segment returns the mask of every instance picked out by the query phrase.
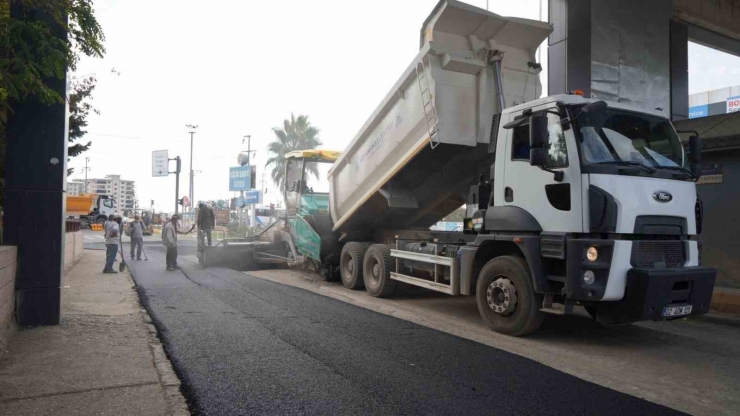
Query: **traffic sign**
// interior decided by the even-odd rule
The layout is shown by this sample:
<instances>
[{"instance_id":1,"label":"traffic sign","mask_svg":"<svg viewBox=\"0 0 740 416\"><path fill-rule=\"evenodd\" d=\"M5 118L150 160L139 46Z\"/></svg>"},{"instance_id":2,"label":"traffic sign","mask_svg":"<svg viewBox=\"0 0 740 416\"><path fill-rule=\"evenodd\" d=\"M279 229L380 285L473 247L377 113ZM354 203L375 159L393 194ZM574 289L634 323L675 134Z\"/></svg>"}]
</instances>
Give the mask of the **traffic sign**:
<instances>
[{"instance_id":1,"label":"traffic sign","mask_svg":"<svg viewBox=\"0 0 740 416\"><path fill-rule=\"evenodd\" d=\"M152 176L154 177L169 176L168 165L169 165L168 150L161 150L157 151L152 151Z\"/></svg>"},{"instance_id":2,"label":"traffic sign","mask_svg":"<svg viewBox=\"0 0 740 416\"><path fill-rule=\"evenodd\" d=\"M258 190L254 190L256 191L247 191L244 196L245 202L246 205L259 204L262 202L262 192Z\"/></svg>"},{"instance_id":3,"label":"traffic sign","mask_svg":"<svg viewBox=\"0 0 740 416\"><path fill-rule=\"evenodd\" d=\"M247 191L251 189L251 166L247 165L248 166L230 167L229 184L229 191Z\"/></svg>"},{"instance_id":4,"label":"traffic sign","mask_svg":"<svg viewBox=\"0 0 740 416\"><path fill-rule=\"evenodd\" d=\"M242 208L246 205L245 200L246 199L242 196L240 196L236 198L235 203L236 208Z\"/></svg>"},{"instance_id":5,"label":"traffic sign","mask_svg":"<svg viewBox=\"0 0 740 416\"><path fill-rule=\"evenodd\" d=\"M183 196L180 201L182 206L185 207L189 207L190 205L190 201L188 196Z\"/></svg>"}]
</instances>

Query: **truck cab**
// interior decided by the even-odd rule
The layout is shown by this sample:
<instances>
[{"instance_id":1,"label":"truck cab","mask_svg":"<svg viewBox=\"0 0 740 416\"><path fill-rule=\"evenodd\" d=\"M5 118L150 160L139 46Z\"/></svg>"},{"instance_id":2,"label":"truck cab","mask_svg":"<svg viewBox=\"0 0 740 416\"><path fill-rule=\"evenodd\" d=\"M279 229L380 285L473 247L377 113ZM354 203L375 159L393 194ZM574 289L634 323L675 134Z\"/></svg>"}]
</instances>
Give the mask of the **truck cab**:
<instances>
[{"instance_id":1,"label":"truck cab","mask_svg":"<svg viewBox=\"0 0 740 416\"><path fill-rule=\"evenodd\" d=\"M328 258L338 252L333 249L337 244L332 229L332 222L329 213L329 184L325 177L328 169L336 160L341 152L326 150L313 149L307 150L294 151L285 155L286 163L285 178L286 182L284 199L286 203L287 231L291 236L298 253L311 259L319 264L327 264L333 262Z\"/></svg>"},{"instance_id":2,"label":"truck cab","mask_svg":"<svg viewBox=\"0 0 740 416\"><path fill-rule=\"evenodd\" d=\"M691 152L687 152L668 118L659 111L648 111L617 103L589 100L577 95L556 95L509 108L503 112L495 146L496 156L491 178L473 187L470 191L466 232L476 237L461 249L461 291L475 290L481 315L494 328L513 333L529 330L524 322L536 323L542 312L570 313L576 304L583 305L591 315L603 323L614 324L706 313L709 307L716 271L700 265L700 242L697 237L701 230L702 211L695 187L700 159L698 136L690 139ZM541 307L532 307L528 318L519 320L515 303L529 290L534 293L532 300ZM519 255L520 263L488 265L502 254ZM510 276L518 273L528 275L530 283ZM479 196L489 192L483 205ZM503 295L516 292L517 298Z\"/></svg>"}]
</instances>

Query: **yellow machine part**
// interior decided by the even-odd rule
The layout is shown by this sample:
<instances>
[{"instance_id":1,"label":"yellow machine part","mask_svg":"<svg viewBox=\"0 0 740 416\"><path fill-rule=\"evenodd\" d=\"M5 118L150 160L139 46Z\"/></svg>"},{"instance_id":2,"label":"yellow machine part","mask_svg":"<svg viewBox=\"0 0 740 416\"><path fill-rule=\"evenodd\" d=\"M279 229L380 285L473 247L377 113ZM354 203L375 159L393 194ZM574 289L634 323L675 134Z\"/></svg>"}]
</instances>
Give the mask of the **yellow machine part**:
<instances>
[{"instance_id":1,"label":"yellow machine part","mask_svg":"<svg viewBox=\"0 0 740 416\"><path fill-rule=\"evenodd\" d=\"M342 153L338 151L317 149L311 149L309 150L302 150L290 152L285 155L285 159L297 158L301 158L319 160L332 163L336 161Z\"/></svg>"}]
</instances>

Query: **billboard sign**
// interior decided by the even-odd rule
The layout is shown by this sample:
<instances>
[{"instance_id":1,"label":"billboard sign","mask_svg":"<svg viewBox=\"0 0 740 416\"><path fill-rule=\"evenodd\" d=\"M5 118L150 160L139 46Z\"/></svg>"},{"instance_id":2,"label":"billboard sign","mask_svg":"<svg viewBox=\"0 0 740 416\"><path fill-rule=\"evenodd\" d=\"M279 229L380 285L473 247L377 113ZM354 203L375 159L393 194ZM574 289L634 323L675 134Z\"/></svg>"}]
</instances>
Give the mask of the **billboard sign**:
<instances>
[{"instance_id":1,"label":"billboard sign","mask_svg":"<svg viewBox=\"0 0 740 416\"><path fill-rule=\"evenodd\" d=\"M168 155L168 150L161 150L157 151L152 151L152 176L154 177L169 176L168 165L169 160Z\"/></svg>"},{"instance_id":2,"label":"billboard sign","mask_svg":"<svg viewBox=\"0 0 740 416\"><path fill-rule=\"evenodd\" d=\"M231 167L229 177L229 191L247 191L251 189L251 166L245 166Z\"/></svg>"},{"instance_id":3,"label":"billboard sign","mask_svg":"<svg viewBox=\"0 0 740 416\"><path fill-rule=\"evenodd\" d=\"M720 164L714 164L712 165L705 165L701 167L701 175L699 179L696 183L697 185L714 184L723 184L723 166Z\"/></svg>"},{"instance_id":4,"label":"billboard sign","mask_svg":"<svg viewBox=\"0 0 740 416\"><path fill-rule=\"evenodd\" d=\"M735 96L733 97L728 97L726 103L726 113L731 113L740 111L740 96Z\"/></svg>"},{"instance_id":5,"label":"billboard sign","mask_svg":"<svg viewBox=\"0 0 740 416\"><path fill-rule=\"evenodd\" d=\"M228 225L230 221L230 210L228 209L214 209L214 211L215 221L216 225Z\"/></svg>"},{"instance_id":6,"label":"billboard sign","mask_svg":"<svg viewBox=\"0 0 740 416\"><path fill-rule=\"evenodd\" d=\"M689 119L691 119L705 117L709 115L709 106L707 105L700 105L698 106L690 107L689 110Z\"/></svg>"}]
</instances>

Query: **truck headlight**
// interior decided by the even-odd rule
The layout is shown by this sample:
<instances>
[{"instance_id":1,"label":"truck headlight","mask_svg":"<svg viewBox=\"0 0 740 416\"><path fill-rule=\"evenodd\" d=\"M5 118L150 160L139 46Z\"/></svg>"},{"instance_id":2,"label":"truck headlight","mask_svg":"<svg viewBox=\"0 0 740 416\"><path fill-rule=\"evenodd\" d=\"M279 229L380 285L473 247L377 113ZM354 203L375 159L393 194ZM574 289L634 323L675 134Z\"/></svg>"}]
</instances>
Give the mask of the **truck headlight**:
<instances>
[{"instance_id":1,"label":"truck headlight","mask_svg":"<svg viewBox=\"0 0 740 416\"><path fill-rule=\"evenodd\" d=\"M595 279L595 274L594 272L590 270L586 270L583 275L583 278L584 282L588 285L592 285L594 283Z\"/></svg>"},{"instance_id":2,"label":"truck headlight","mask_svg":"<svg viewBox=\"0 0 740 416\"><path fill-rule=\"evenodd\" d=\"M595 262L598 258L598 250L594 247L589 247L586 254L587 258L590 262Z\"/></svg>"}]
</instances>

